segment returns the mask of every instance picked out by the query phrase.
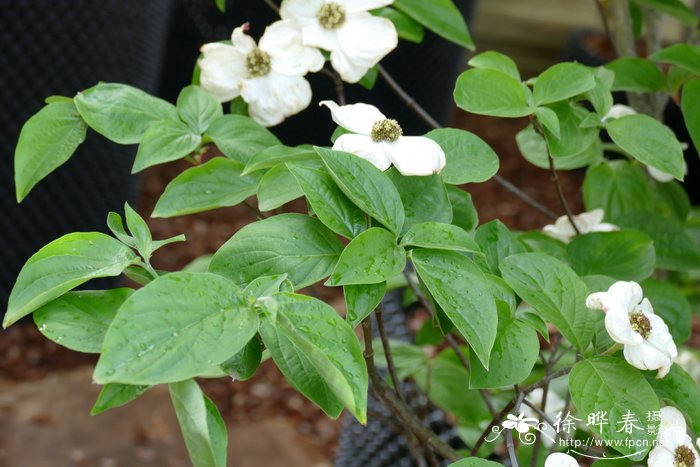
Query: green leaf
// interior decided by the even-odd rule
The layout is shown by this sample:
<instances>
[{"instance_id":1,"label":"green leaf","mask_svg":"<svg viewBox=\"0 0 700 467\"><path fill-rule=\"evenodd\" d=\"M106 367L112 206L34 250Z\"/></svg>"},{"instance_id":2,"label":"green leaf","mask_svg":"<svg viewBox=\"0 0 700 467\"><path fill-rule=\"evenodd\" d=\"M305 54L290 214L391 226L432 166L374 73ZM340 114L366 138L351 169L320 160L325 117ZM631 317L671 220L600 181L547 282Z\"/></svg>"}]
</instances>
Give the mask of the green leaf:
<instances>
[{"instance_id":1,"label":"green leaf","mask_svg":"<svg viewBox=\"0 0 700 467\"><path fill-rule=\"evenodd\" d=\"M400 233L404 223L405 214L399 193L388 176L379 170L366 160L348 153L330 150L325 148L315 147L316 152L320 155L338 186L353 202L365 212L383 224L396 234Z\"/></svg>"},{"instance_id":2,"label":"green leaf","mask_svg":"<svg viewBox=\"0 0 700 467\"><path fill-rule=\"evenodd\" d=\"M103 386L94 405L91 410L90 414L94 416L110 409L120 407L134 400L152 386L146 386L128 385L116 383L111 383Z\"/></svg>"},{"instance_id":3,"label":"green leaf","mask_svg":"<svg viewBox=\"0 0 700 467\"><path fill-rule=\"evenodd\" d=\"M584 94L584 98L591 103L597 114L601 118L607 114L613 105L613 97L611 91L614 82L615 76L614 72L603 67L598 67L593 70L596 83L596 86L592 89ZM599 122L596 121L596 127Z\"/></svg>"},{"instance_id":4,"label":"green leaf","mask_svg":"<svg viewBox=\"0 0 700 467\"><path fill-rule=\"evenodd\" d=\"M458 129L446 128L429 131L425 136L437 142L446 154L446 164L441 173L444 182L453 185L482 182L488 180L496 174L499 168L498 156L490 146L477 136L467 131Z\"/></svg>"},{"instance_id":5,"label":"green leaf","mask_svg":"<svg viewBox=\"0 0 700 467\"><path fill-rule=\"evenodd\" d=\"M585 284L572 269L553 257L540 253L522 253L507 257L501 263L500 268L504 279L513 290L533 307L548 321L552 322L569 341L583 352L593 338L593 315L585 306L588 290Z\"/></svg>"},{"instance_id":6,"label":"green leaf","mask_svg":"<svg viewBox=\"0 0 700 467\"><path fill-rule=\"evenodd\" d=\"M334 270L326 284L331 286L369 284L381 283L392 277L402 273L406 263L406 255L404 249L396 244L395 236L383 228L372 227L359 235L348 244L343 251Z\"/></svg>"},{"instance_id":7,"label":"green leaf","mask_svg":"<svg viewBox=\"0 0 700 467\"><path fill-rule=\"evenodd\" d=\"M34 320L40 332L49 339L65 347L79 352L92 353L100 353L105 334L118 309L129 296L133 293L133 289L122 288L110 290L69 292L36 310L34 314Z\"/></svg>"},{"instance_id":8,"label":"green leaf","mask_svg":"<svg viewBox=\"0 0 700 467\"><path fill-rule=\"evenodd\" d=\"M306 146L290 147L282 145L271 146L256 154L248 161L243 172L244 175L260 170L274 167L280 163L285 163L301 161L316 160L318 156L311 146Z\"/></svg>"},{"instance_id":9,"label":"green leaf","mask_svg":"<svg viewBox=\"0 0 700 467\"><path fill-rule=\"evenodd\" d=\"M380 304L387 290L387 286L385 282L372 284L347 285L343 287L345 301L347 310L346 319L349 325L353 328L360 324L362 320L371 314Z\"/></svg>"},{"instance_id":10,"label":"green leaf","mask_svg":"<svg viewBox=\"0 0 700 467\"><path fill-rule=\"evenodd\" d=\"M290 171L284 163L280 163L265 173L261 179L257 190L258 204L260 211L265 212L270 211L304 195L304 194L295 177Z\"/></svg>"},{"instance_id":11,"label":"green leaf","mask_svg":"<svg viewBox=\"0 0 700 467\"><path fill-rule=\"evenodd\" d=\"M93 278L117 276L129 265L139 260L132 250L117 240L102 233L90 232L92 233L74 233L68 234L50 243L29 258L20 272L9 297L8 308L2 324L5 328L49 302Z\"/></svg>"},{"instance_id":12,"label":"green leaf","mask_svg":"<svg viewBox=\"0 0 700 467\"><path fill-rule=\"evenodd\" d=\"M122 219L121 215L115 212L109 212L107 219L107 225L110 230L119 241L132 248L136 248L136 242L134 238L125 230Z\"/></svg>"},{"instance_id":13,"label":"green leaf","mask_svg":"<svg viewBox=\"0 0 700 467\"><path fill-rule=\"evenodd\" d=\"M656 168L672 175L680 181L684 178L683 152L680 144L671 130L653 118L643 114L634 114L621 117L608 122L606 128L613 142L636 159L645 164Z\"/></svg>"},{"instance_id":14,"label":"green leaf","mask_svg":"<svg viewBox=\"0 0 700 467\"><path fill-rule=\"evenodd\" d=\"M178 97L176 105L177 111L180 117L189 127L194 134L200 135L206 131L211 123L223 114L222 106L213 95L198 86L191 85L182 89Z\"/></svg>"},{"instance_id":15,"label":"green leaf","mask_svg":"<svg viewBox=\"0 0 700 467\"><path fill-rule=\"evenodd\" d=\"M502 72L518 81L521 81L521 77L516 64L511 58L501 53L494 51L486 51L472 57L468 62L469 65L475 68L481 68L495 70Z\"/></svg>"},{"instance_id":16,"label":"green leaf","mask_svg":"<svg viewBox=\"0 0 700 467\"><path fill-rule=\"evenodd\" d=\"M622 215L627 212L648 210L652 205L652 189L644 172L640 167L623 160L614 160L590 167L586 175L583 186L583 196L586 210L590 211L597 208L601 208L605 211L606 219L614 222Z\"/></svg>"},{"instance_id":17,"label":"green leaf","mask_svg":"<svg viewBox=\"0 0 700 467\"><path fill-rule=\"evenodd\" d=\"M684 69L692 73L696 76L700 75L700 46L696 46L682 43L678 43L653 53L649 58L658 62L671 64Z\"/></svg>"},{"instance_id":18,"label":"green leaf","mask_svg":"<svg viewBox=\"0 0 700 467\"><path fill-rule=\"evenodd\" d=\"M684 85L681 104L684 120L689 133L696 149L700 150L700 108L697 104L700 100L700 80L691 80Z\"/></svg>"},{"instance_id":19,"label":"green leaf","mask_svg":"<svg viewBox=\"0 0 700 467\"><path fill-rule=\"evenodd\" d=\"M245 164L255 155L272 146L281 145L280 141L267 129L246 116L229 114L221 116L212 122L206 133L213 141L219 150L227 157Z\"/></svg>"},{"instance_id":20,"label":"green leaf","mask_svg":"<svg viewBox=\"0 0 700 467\"><path fill-rule=\"evenodd\" d=\"M601 356L576 363L569 376L569 387L574 404L580 414L591 414L599 412L607 412L608 424L601 427L594 425L588 427L607 441L623 440L621 444L612 443L611 447L633 460L639 461L644 458L651 446L655 436L647 432L644 425L647 413L659 410L659 402L653 390L639 371L633 368L622 360L607 356ZM628 412L636 419L636 426L642 425L642 429L633 429L630 434L620 429Z\"/></svg>"},{"instance_id":21,"label":"green leaf","mask_svg":"<svg viewBox=\"0 0 700 467\"><path fill-rule=\"evenodd\" d=\"M497 336L489 360L489 369L484 368L474 355L470 353L470 365L471 369L469 384L469 388L496 388L520 383L528 377L536 361L540 350L536 330L524 322L511 317L509 308L503 302L499 302L498 311L498 327Z\"/></svg>"},{"instance_id":22,"label":"green leaf","mask_svg":"<svg viewBox=\"0 0 700 467\"><path fill-rule=\"evenodd\" d=\"M572 268L580 275L604 274L620 280L626 280L640 282L653 274L656 257L653 243L647 235L634 230L623 230L614 232L595 232L576 236L567 246L566 250L571 261Z\"/></svg>"},{"instance_id":23,"label":"green leaf","mask_svg":"<svg viewBox=\"0 0 700 467\"><path fill-rule=\"evenodd\" d=\"M525 244L529 251L545 253L556 258L565 263L569 262L565 244L560 240L549 236L540 231L530 231L519 234L517 238L521 243Z\"/></svg>"},{"instance_id":24,"label":"green leaf","mask_svg":"<svg viewBox=\"0 0 700 467\"><path fill-rule=\"evenodd\" d=\"M373 11L373 14L387 18L392 21L397 31L399 38L416 43L421 43L424 38L424 31L423 27L420 23L409 16L391 7L386 7Z\"/></svg>"},{"instance_id":25,"label":"green leaf","mask_svg":"<svg viewBox=\"0 0 700 467\"><path fill-rule=\"evenodd\" d=\"M170 217L200 212L218 208L237 205L255 193L257 189L257 179L251 176L241 176L243 165L239 162L221 157L216 157L201 165L190 168L180 174L169 183L157 203L151 217Z\"/></svg>"},{"instance_id":26,"label":"green leaf","mask_svg":"<svg viewBox=\"0 0 700 467\"><path fill-rule=\"evenodd\" d=\"M125 203L124 210L128 228L132 234L137 251L141 254L143 258L147 261L149 260L153 250L154 252L152 235L148 226L144 219L127 203Z\"/></svg>"},{"instance_id":27,"label":"green leaf","mask_svg":"<svg viewBox=\"0 0 700 467\"><path fill-rule=\"evenodd\" d=\"M225 276L239 284L247 283L260 276L288 273L288 277L297 289L316 283L331 273L343 248L337 237L318 220L301 214L282 214L249 224L236 233L214 254L209 271Z\"/></svg>"},{"instance_id":28,"label":"green leaf","mask_svg":"<svg viewBox=\"0 0 700 467\"><path fill-rule=\"evenodd\" d=\"M675 217L679 222L684 223L687 219L691 209L691 203L688 194L683 186L674 179L669 182L661 183L656 183L656 194L657 208L658 212Z\"/></svg>"},{"instance_id":29,"label":"green leaf","mask_svg":"<svg viewBox=\"0 0 700 467\"><path fill-rule=\"evenodd\" d=\"M665 217L655 212L630 212L615 220L619 226L636 229L647 234L654 242L656 253L656 267L664 269L683 271L687 270L700 269L700 250L688 233L679 222L674 219Z\"/></svg>"},{"instance_id":30,"label":"green leaf","mask_svg":"<svg viewBox=\"0 0 700 467\"><path fill-rule=\"evenodd\" d=\"M482 68L475 68L463 72L457 80L454 96L455 101L459 107L466 111L477 114L511 118L531 115L534 111L531 102L532 96L528 88L518 80L500 71Z\"/></svg>"},{"instance_id":31,"label":"green leaf","mask_svg":"<svg viewBox=\"0 0 700 467\"><path fill-rule=\"evenodd\" d=\"M430 395L431 402L446 411L456 416L461 424L478 423L488 417L488 411L479 392L474 390L469 390L469 374L456 355L453 349L446 349L436 357L422 363L418 360L412 375L421 390ZM423 353L423 349L417 348L418 352Z\"/></svg>"},{"instance_id":32,"label":"green leaf","mask_svg":"<svg viewBox=\"0 0 700 467\"><path fill-rule=\"evenodd\" d=\"M466 22L460 12L454 4L452 0L434 0L429 3L427 3L422 0L395 0L391 6L404 13L433 32L448 40L466 48L470 50L474 50L475 46L468 30Z\"/></svg>"},{"instance_id":33,"label":"green leaf","mask_svg":"<svg viewBox=\"0 0 700 467\"><path fill-rule=\"evenodd\" d=\"M391 168L386 172L398 191L405 213L405 220L400 234L404 234L416 224L430 221L450 223L452 219L452 212L445 185L439 175L423 176L403 176L395 168Z\"/></svg>"},{"instance_id":34,"label":"green leaf","mask_svg":"<svg viewBox=\"0 0 700 467\"><path fill-rule=\"evenodd\" d=\"M152 166L184 158L198 148L201 142L201 137L193 132L184 123L164 120L151 124L144 134L138 149L132 170L133 174Z\"/></svg>"},{"instance_id":35,"label":"green leaf","mask_svg":"<svg viewBox=\"0 0 700 467\"><path fill-rule=\"evenodd\" d=\"M615 73L612 91L626 91L647 93L661 91L666 88L666 79L655 63L647 59L626 57L615 60L604 66Z\"/></svg>"},{"instance_id":36,"label":"green leaf","mask_svg":"<svg viewBox=\"0 0 700 467\"><path fill-rule=\"evenodd\" d=\"M100 83L95 86L77 94L74 100L80 115L91 128L108 139L119 144L134 144L139 143L147 128L154 123L164 120L175 122L179 121L175 106L161 99L152 96L138 89L127 85L115 83Z\"/></svg>"},{"instance_id":37,"label":"green leaf","mask_svg":"<svg viewBox=\"0 0 700 467\"><path fill-rule=\"evenodd\" d=\"M586 67L576 63L563 62L554 65L546 70L538 76L535 82L533 90L534 100L536 105L542 105L564 100L584 93L594 88L596 84L593 73Z\"/></svg>"},{"instance_id":38,"label":"green leaf","mask_svg":"<svg viewBox=\"0 0 700 467\"><path fill-rule=\"evenodd\" d=\"M190 379L184 381L170 384L169 388L172 401L193 467L225 467L228 438L225 424L215 405L204 395L199 386L194 380Z\"/></svg>"},{"instance_id":39,"label":"green leaf","mask_svg":"<svg viewBox=\"0 0 700 467\"><path fill-rule=\"evenodd\" d=\"M560 126L558 117L556 113L551 109L547 107L537 107L535 110L535 114L539 123L550 133L556 138L560 138Z\"/></svg>"},{"instance_id":40,"label":"green leaf","mask_svg":"<svg viewBox=\"0 0 700 467\"><path fill-rule=\"evenodd\" d=\"M376 66L371 67L363 77L358 82L361 86L367 89L371 90L374 86L378 77L378 65L374 65Z\"/></svg>"},{"instance_id":41,"label":"green leaf","mask_svg":"<svg viewBox=\"0 0 700 467\"><path fill-rule=\"evenodd\" d=\"M685 342L690 338L692 330L692 310L687 298L683 294L678 287L671 283L661 282L650 279L648 279L641 283L645 297L649 299L652 304L655 313L659 315L667 324L675 342L679 345Z\"/></svg>"},{"instance_id":42,"label":"green leaf","mask_svg":"<svg viewBox=\"0 0 700 467\"><path fill-rule=\"evenodd\" d=\"M261 363L262 359L262 344L259 338L255 337L248 342L239 352L232 357L221 364L221 369L228 375L237 381L245 381L251 378L255 374Z\"/></svg>"},{"instance_id":43,"label":"green leaf","mask_svg":"<svg viewBox=\"0 0 700 467\"><path fill-rule=\"evenodd\" d=\"M222 12L222 13L226 11L226 0L215 0L216 7Z\"/></svg>"},{"instance_id":44,"label":"green leaf","mask_svg":"<svg viewBox=\"0 0 700 467\"><path fill-rule=\"evenodd\" d=\"M696 28L698 25L698 18L693 11L681 0L635 0L641 5L647 6L669 15L675 18L690 28Z\"/></svg>"},{"instance_id":45,"label":"green leaf","mask_svg":"<svg viewBox=\"0 0 700 467\"><path fill-rule=\"evenodd\" d=\"M495 462L482 459L478 458L471 457L469 458L464 458L457 462L452 463L447 467L502 467L502 464Z\"/></svg>"},{"instance_id":46,"label":"green leaf","mask_svg":"<svg viewBox=\"0 0 700 467\"><path fill-rule=\"evenodd\" d=\"M477 227L479 222L478 215L470 194L455 186L446 186L449 200L452 206L453 216L452 223L462 228L467 231L472 231Z\"/></svg>"},{"instance_id":47,"label":"green leaf","mask_svg":"<svg viewBox=\"0 0 700 467\"><path fill-rule=\"evenodd\" d=\"M689 422L691 430L697 433L700 429L700 406L698 402L700 399L700 389L696 381L681 367L677 364L673 364L668 375L661 379L656 379L653 373L649 372L645 372L645 377L660 399L672 406L677 408L683 412Z\"/></svg>"},{"instance_id":48,"label":"green leaf","mask_svg":"<svg viewBox=\"0 0 700 467\"><path fill-rule=\"evenodd\" d=\"M588 127L584 128L580 125L590 113L585 109L579 105L573 104L569 102L558 102L547 106L557 114L560 131L558 137L545 127L544 132L551 153L554 158L577 155L583 152L598 140L598 135L599 131L597 127Z\"/></svg>"},{"instance_id":49,"label":"green leaf","mask_svg":"<svg viewBox=\"0 0 700 467\"><path fill-rule=\"evenodd\" d=\"M494 220L480 226L477 230L475 236L476 243L480 246L481 250L486 256L485 261L488 270L494 274L498 274L499 270L499 266L503 259L513 254L522 253L526 251L524 245L519 242L517 238L503 223L498 220Z\"/></svg>"},{"instance_id":50,"label":"green leaf","mask_svg":"<svg viewBox=\"0 0 700 467\"><path fill-rule=\"evenodd\" d=\"M490 354L495 341L498 321L496 305L491 292L493 286L480 270L465 256L459 253L450 251L416 249L410 253L418 275L449 319L466 339L481 363L488 369Z\"/></svg>"},{"instance_id":51,"label":"green leaf","mask_svg":"<svg viewBox=\"0 0 700 467\"><path fill-rule=\"evenodd\" d=\"M274 361L293 386L315 403L332 418L337 418L344 405L362 423L366 422L368 376L361 348L352 328L342 319L332 307L312 297L286 293L276 294L267 304L268 313L264 318L260 329L262 338ZM272 306L277 311L273 315L268 312Z\"/></svg>"},{"instance_id":52,"label":"green leaf","mask_svg":"<svg viewBox=\"0 0 700 467\"><path fill-rule=\"evenodd\" d=\"M258 317L235 284L225 278L209 273L175 272L160 277L136 292L122 305L108 330L104 341L102 354L95 369L94 378L100 384L114 382L143 385L175 382L194 377L213 366L220 364L240 351L258 331Z\"/></svg>"},{"instance_id":53,"label":"green leaf","mask_svg":"<svg viewBox=\"0 0 700 467\"><path fill-rule=\"evenodd\" d=\"M435 222L428 222L415 225L402 237L401 246L414 246L426 248L460 251L471 253L481 253L480 247L474 239L463 229L455 225Z\"/></svg>"},{"instance_id":54,"label":"green leaf","mask_svg":"<svg viewBox=\"0 0 700 467\"><path fill-rule=\"evenodd\" d=\"M549 170L549 162L546 143L543 137L536 132L531 124L516 134L516 142L520 151L525 159L537 167L544 169ZM566 156L559 156L554 158L554 165L557 170L569 170L584 167L592 164L597 161L602 160L603 156L602 145L596 140L589 146L585 148L579 153Z\"/></svg>"},{"instance_id":55,"label":"green leaf","mask_svg":"<svg viewBox=\"0 0 700 467\"><path fill-rule=\"evenodd\" d=\"M44 107L27 121L22 128L15 151L14 160L16 194L17 202L21 202L37 183L68 160L86 137L87 126L77 111L72 101L52 103Z\"/></svg>"},{"instance_id":56,"label":"green leaf","mask_svg":"<svg viewBox=\"0 0 700 467\"><path fill-rule=\"evenodd\" d=\"M259 277L253 280L247 285L243 291L245 295L250 295L256 298L270 296L280 291L280 287L289 276L285 273L276 275L264 276Z\"/></svg>"},{"instance_id":57,"label":"green leaf","mask_svg":"<svg viewBox=\"0 0 700 467\"><path fill-rule=\"evenodd\" d=\"M295 177L313 211L322 223L335 232L347 238L353 238L365 229L366 221L364 213L348 199L336 184L328 173L316 169L288 164L288 168Z\"/></svg>"}]
</instances>

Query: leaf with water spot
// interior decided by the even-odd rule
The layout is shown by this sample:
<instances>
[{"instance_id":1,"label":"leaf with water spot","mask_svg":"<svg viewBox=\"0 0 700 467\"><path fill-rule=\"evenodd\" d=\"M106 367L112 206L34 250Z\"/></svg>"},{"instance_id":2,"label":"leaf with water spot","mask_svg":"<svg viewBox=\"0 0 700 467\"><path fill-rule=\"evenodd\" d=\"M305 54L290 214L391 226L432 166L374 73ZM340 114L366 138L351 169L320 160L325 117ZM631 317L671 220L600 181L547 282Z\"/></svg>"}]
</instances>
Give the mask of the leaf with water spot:
<instances>
[{"instance_id":1,"label":"leaf with water spot","mask_svg":"<svg viewBox=\"0 0 700 467\"><path fill-rule=\"evenodd\" d=\"M79 232L66 235L48 244L32 256L23 267L9 297L8 309L3 322L3 327L7 327L47 303L93 278L117 276L126 268L138 260L136 254L128 247L117 240L104 234L95 232L83 233Z\"/></svg>"},{"instance_id":2,"label":"leaf with water spot","mask_svg":"<svg viewBox=\"0 0 700 467\"><path fill-rule=\"evenodd\" d=\"M176 272L158 278L135 293L122 305L108 330L104 341L102 354L95 369L94 380L101 384L112 382L137 385L149 385L179 381L196 376L216 365L220 364L240 351L256 333L258 328L258 316L249 305L241 291L235 284L223 277L210 273Z\"/></svg>"},{"instance_id":3,"label":"leaf with water spot","mask_svg":"<svg viewBox=\"0 0 700 467\"><path fill-rule=\"evenodd\" d=\"M404 249L396 244L394 235L382 228L373 227L360 234L347 245L343 251L334 270L326 284L332 286L358 284L374 284L384 282L388 279L402 273L406 263L406 257Z\"/></svg>"},{"instance_id":4,"label":"leaf with water spot","mask_svg":"<svg viewBox=\"0 0 700 467\"><path fill-rule=\"evenodd\" d=\"M366 422L368 375L359 342L352 329L337 313L332 307L312 297L286 293L281 293L264 302L269 312L263 314L260 331L263 341L275 362L292 385L332 417L338 417L344 405L362 424Z\"/></svg>"},{"instance_id":5,"label":"leaf with water spot","mask_svg":"<svg viewBox=\"0 0 700 467\"><path fill-rule=\"evenodd\" d=\"M88 353L100 353L105 334L118 309L134 290L127 288L120 289L70 292L46 304L34 312L34 320L40 332L49 339L65 347L76 351Z\"/></svg>"}]
</instances>

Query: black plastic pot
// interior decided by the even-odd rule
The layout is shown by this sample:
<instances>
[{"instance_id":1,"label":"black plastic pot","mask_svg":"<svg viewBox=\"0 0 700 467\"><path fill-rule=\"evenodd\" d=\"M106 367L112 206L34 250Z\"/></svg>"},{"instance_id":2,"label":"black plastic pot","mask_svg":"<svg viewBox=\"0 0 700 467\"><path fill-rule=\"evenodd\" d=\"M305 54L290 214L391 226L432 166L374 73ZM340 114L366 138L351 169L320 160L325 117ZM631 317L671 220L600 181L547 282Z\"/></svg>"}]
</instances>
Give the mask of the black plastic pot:
<instances>
[{"instance_id":1,"label":"black plastic pot","mask_svg":"<svg viewBox=\"0 0 700 467\"><path fill-rule=\"evenodd\" d=\"M43 106L44 97L57 94L69 96L100 81L116 81L131 84L150 92L157 92L172 0L75 0L67 1L45 0L0 0L0 42L2 49L0 56L0 145L4 154L0 166L0 230L3 240L0 252L0 297L4 314L10 290L23 263L42 246L64 234L75 231L106 231L106 215L110 210L121 211L124 201L134 201L138 180L129 174L136 148L116 145L93 133L69 161L36 186L21 205L16 204L14 190L13 152L22 124Z\"/></svg>"}]
</instances>

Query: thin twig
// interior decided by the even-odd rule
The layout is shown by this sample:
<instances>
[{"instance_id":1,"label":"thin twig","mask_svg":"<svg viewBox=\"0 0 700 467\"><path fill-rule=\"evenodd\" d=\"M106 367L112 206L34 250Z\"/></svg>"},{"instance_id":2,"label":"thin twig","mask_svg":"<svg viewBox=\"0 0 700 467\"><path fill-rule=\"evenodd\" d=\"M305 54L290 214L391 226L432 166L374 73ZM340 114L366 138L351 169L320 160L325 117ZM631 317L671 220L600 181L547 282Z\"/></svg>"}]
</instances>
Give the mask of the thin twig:
<instances>
[{"instance_id":1,"label":"thin twig","mask_svg":"<svg viewBox=\"0 0 700 467\"><path fill-rule=\"evenodd\" d=\"M407 92L403 88L381 64L378 67L378 72L391 88L404 102L408 107L412 110L429 126L435 129L442 128L442 125L431 115Z\"/></svg>"},{"instance_id":2,"label":"thin twig","mask_svg":"<svg viewBox=\"0 0 700 467\"><path fill-rule=\"evenodd\" d=\"M511 463L511 467L519 467L517 456L516 456L514 443L512 430L507 430L505 435L506 439L506 447L509 454L510 459ZM515 412L517 413L523 400L524 396L518 389L517 384L515 388L519 394L514 407Z\"/></svg>"},{"instance_id":3,"label":"thin twig","mask_svg":"<svg viewBox=\"0 0 700 467\"><path fill-rule=\"evenodd\" d=\"M378 65L378 70L380 75L387 83L394 92L401 98L408 107L412 110L430 127L434 129L442 128L442 125L423 108L409 93L404 90L387 70L382 65ZM556 219L557 216L550 211L540 203L535 200L510 182L506 180L496 173L493 178L496 182L527 204L551 219Z\"/></svg>"},{"instance_id":4,"label":"thin twig","mask_svg":"<svg viewBox=\"0 0 700 467\"><path fill-rule=\"evenodd\" d=\"M255 215L259 220L263 220L266 218L259 209L252 205L246 200L244 200L243 203L248 209L251 213Z\"/></svg>"},{"instance_id":5,"label":"thin twig","mask_svg":"<svg viewBox=\"0 0 700 467\"><path fill-rule=\"evenodd\" d=\"M535 130L544 140L551 174L551 179L554 184L560 203L565 212L565 214L577 235L580 235L580 231L574 220L573 214L564 195L563 190L554 163L554 157L553 159L548 143L547 145L545 134L543 129L539 122L533 121L533 127Z\"/></svg>"},{"instance_id":6,"label":"thin twig","mask_svg":"<svg viewBox=\"0 0 700 467\"><path fill-rule=\"evenodd\" d=\"M343 80L338 73L331 69L323 67L320 72L325 75L331 78L334 84L335 88L336 95L338 100L338 104L342 106L346 104L346 100Z\"/></svg>"},{"instance_id":7,"label":"thin twig","mask_svg":"<svg viewBox=\"0 0 700 467\"><path fill-rule=\"evenodd\" d=\"M280 11L279 6L272 0L264 0L264 1L268 7L270 7L273 11L279 15Z\"/></svg>"},{"instance_id":8,"label":"thin twig","mask_svg":"<svg viewBox=\"0 0 700 467\"><path fill-rule=\"evenodd\" d=\"M379 306L375 311L375 316L376 318L378 331L382 344L388 369L397 397L401 400L405 402L401 389L401 382L396 371L389 341L386 331L383 319L381 308Z\"/></svg>"},{"instance_id":9,"label":"thin twig","mask_svg":"<svg viewBox=\"0 0 700 467\"><path fill-rule=\"evenodd\" d=\"M370 316L362 322L364 338L365 348L363 355L367 366L368 372L372 387L376 394L382 401L390 412L401 421L404 427L423 443L429 446L447 460L454 462L460 459L459 454L451 447L425 426L415 415L410 408L396 396L392 389L388 387L384 381L379 375L374 363L374 356L372 338L372 328Z\"/></svg>"}]
</instances>

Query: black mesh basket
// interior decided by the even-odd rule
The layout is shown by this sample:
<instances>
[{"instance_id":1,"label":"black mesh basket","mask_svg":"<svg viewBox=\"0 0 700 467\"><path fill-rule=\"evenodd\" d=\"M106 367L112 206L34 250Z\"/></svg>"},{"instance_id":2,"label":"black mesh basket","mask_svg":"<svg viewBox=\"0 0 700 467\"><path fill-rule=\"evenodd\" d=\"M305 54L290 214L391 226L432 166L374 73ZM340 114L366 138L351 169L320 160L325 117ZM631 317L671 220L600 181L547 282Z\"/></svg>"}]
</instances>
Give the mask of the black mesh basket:
<instances>
[{"instance_id":1,"label":"black mesh basket","mask_svg":"<svg viewBox=\"0 0 700 467\"><path fill-rule=\"evenodd\" d=\"M43 99L50 95L72 95L101 81L113 81L131 84L152 93L157 91L172 0L0 0L0 103L0 146L3 152L0 167L0 229L4 245L0 252L0 296L4 313L11 288L23 263L43 245L66 233L74 231L104 231L107 211L121 210L124 202L134 200L137 180L129 174L136 148L116 145L91 132L72 159L38 184L21 205L15 202L14 185L13 153L22 124L44 105Z\"/></svg>"}]
</instances>

